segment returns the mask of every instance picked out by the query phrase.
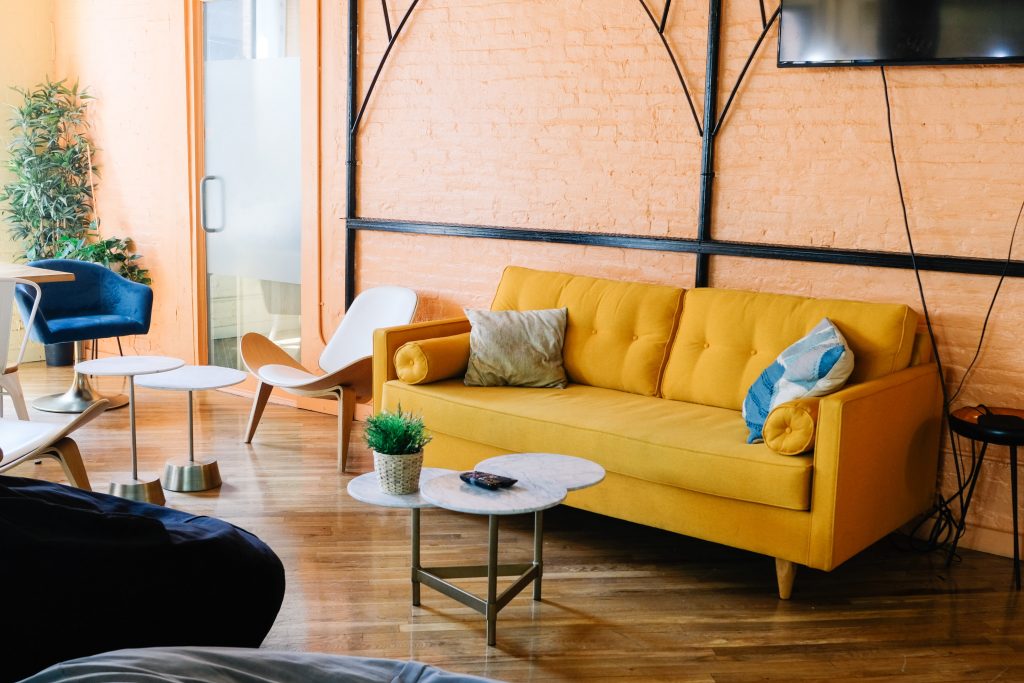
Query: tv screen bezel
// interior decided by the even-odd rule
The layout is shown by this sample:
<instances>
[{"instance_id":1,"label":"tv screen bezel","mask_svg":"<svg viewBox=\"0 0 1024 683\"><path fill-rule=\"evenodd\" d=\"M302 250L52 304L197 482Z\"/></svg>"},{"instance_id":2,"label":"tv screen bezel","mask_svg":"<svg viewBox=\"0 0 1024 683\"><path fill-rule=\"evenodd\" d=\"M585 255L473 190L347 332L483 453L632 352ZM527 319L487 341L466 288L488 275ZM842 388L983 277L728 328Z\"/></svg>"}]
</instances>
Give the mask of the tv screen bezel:
<instances>
[{"instance_id":1,"label":"tv screen bezel","mask_svg":"<svg viewBox=\"0 0 1024 683\"><path fill-rule=\"evenodd\" d=\"M1005 57L932 58L923 60L899 59L833 60L821 61L782 61L782 44L783 24L785 16L785 0L781 0L778 20L777 51L776 58L777 68L813 68L846 67L905 66L958 66L981 65L1003 65L1024 64L1024 55Z\"/></svg>"}]
</instances>

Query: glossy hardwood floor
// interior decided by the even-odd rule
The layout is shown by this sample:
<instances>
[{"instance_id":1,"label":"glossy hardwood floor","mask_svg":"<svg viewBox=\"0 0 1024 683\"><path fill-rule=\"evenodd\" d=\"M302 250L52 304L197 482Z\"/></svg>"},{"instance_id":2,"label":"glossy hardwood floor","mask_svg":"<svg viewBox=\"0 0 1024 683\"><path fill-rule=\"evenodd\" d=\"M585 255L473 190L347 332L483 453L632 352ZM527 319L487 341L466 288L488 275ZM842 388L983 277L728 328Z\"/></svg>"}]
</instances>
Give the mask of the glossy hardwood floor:
<instances>
[{"instance_id":1,"label":"glossy hardwood floor","mask_svg":"<svg viewBox=\"0 0 1024 683\"><path fill-rule=\"evenodd\" d=\"M695 681L815 680L1024 681L1024 612L1021 594L1013 590L1010 560L967 550L948 572L940 555L908 551L898 538L888 538L831 573L800 569L791 602L778 601L772 559L564 508L553 510L546 517L544 601L534 604L526 590L499 614L496 648L486 647L482 616L424 587L422 607L410 606L408 513L364 505L349 498L344 488L353 474L340 475L335 471L336 418L271 404L250 447L241 443L249 401L219 392L197 393L196 441L198 454L218 457L225 485L203 495L167 492L167 505L199 514L218 516L258 534L281 556L287 570L288 588L282 611L264 646L269 648L416 659L449 669L512 681L690 680ZM154 471L186 450L186 397L181 393L138 389L140 467ZM422 514L425 564L483 563L486 559L486 519L429 509ZM105 414L76 434L95 490L105 490L111 474L129 468L127 408ZM22 368L25 393L30 398L65 388L71 371L34 364ZM512 562L529 558L532 546L529 520L516 518L502 524L501 559ZM357 474L372 469L372 460L355 429L349 470ZM23 465L9 474L63 480L59 465ZM121 388L120 379L105 379L99 385L107 392ZM33 419L59 420L63 417L33 412ZM484 590L482 580L464 582L474 591Z\"/></svg>"}]
</instances>

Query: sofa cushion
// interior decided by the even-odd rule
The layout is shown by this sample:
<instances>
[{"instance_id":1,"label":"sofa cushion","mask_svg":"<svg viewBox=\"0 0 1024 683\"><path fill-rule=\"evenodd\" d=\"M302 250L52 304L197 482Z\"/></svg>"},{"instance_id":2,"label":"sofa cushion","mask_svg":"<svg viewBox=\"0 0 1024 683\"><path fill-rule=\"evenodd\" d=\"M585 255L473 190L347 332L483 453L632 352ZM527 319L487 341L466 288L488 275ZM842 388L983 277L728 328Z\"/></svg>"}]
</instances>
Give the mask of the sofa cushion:
<instances>
[{"instance_id":1,"label":"sofa cushion","mask_svg":"<svg viewBox=\"0 0 1024 683\"><path fill-rule=\"evenodd\" d=\"M815 299L788 295L705 288L687 292L678 331L673 341L661 386L661 395L669 399L739 410L750 386L784 349L805 335L824 317L832 319L852 349L856 362L848 383L858 383L885 376L909 366L918 315L906 305Z\"/></svg>"},{"instance_id":2,"label":"sofa cushion","mask_svg":"<svg viewBox=\"0 0 1024 683\"><path fill-rule=\"evenodd\" d=\"M772 451L784 455L797 455L813 450L816 438L817 423L820 401L820 397L813 397L799 399L781 404L774 408L766 419L763 430L763 441Z\"/></svg>"},{"instance_id":3,"label":"sofa cushion","mask_svg":"<svg viewBox=\"0 0 1024 683\"><path fill-rule=\"evenodd\" d=\"M463 375L467 368L470 352L470 332L460 334L408 342L396 351L394 361L396 373L401 381L408 384L417 384L428 383Z\"/></svg>"},{"instance_id":4,"label":"sofa cushion","mask_svg":"<svg viewBox=\"0 0 1024 683\"><path fill-rule=\"evenodd\" d=\"M523 311L490 311L471 309L464 310L471 324L470 343L470 355L464 380L467 386L563 387L567 384L562 355L567 314L566 308Z\"/></svg>"},{"instance_id":5,"label":"sofa cushion","mask_svg":"<svg viewBox=\"0 0 1024 683\"><path fill-rule=\"evenodd\" d=\"M385 384L383 392L384 408L393 409L400 402L403 408L423 415L428 429L510 451L563 453L592 459L610 472L708 494L802 511L809 508L812 462L810 456L785 456L774 453L765 444L745 444L746 426L737 411L636 395L572 383L565 389L533 389L502 387L466 387L457 379L427 385L408 385L394 380Z\"/></svg>"},{"instance_id":6,"label":"sofa cushion","mask_svg":"<svg viewBox=\"0 0 1024 683\"><path fill-rule=\"evenodd\" d=\"M750 430L748 444L763 440L762 433L766 418L776 406L799 398L824 396L839 390L849 377L854 366L854 357L842 335L830 320L824 318L811 332L783 351L769 367L758 377L750 388L742 406L742 414Z\"/></svg>"},{"instance_id":7,"label":"sofa cushion","mask_svg":"<svg viewBox=\"0 0 1024 683\"><path fill-rule=\"evenodd\" d=\"M683 288L609 280L509 266L504 272L492 305L492 310L520 310L569 308L563 352L564 366L570 382L650 396L656 395L668 348L682 305Z\"/></svg>"}]
</instances>

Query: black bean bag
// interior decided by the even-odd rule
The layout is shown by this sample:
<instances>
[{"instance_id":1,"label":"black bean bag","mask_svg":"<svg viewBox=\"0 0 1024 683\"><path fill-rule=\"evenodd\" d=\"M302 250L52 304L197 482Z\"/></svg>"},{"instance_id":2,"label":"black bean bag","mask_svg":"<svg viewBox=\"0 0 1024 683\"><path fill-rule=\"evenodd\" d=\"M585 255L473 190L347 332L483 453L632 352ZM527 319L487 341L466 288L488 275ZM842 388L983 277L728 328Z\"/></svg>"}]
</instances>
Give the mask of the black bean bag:
<instances>
[{"instance_id":1,"label":"black bean bag","mask_svg":"<svg viewBox=\"0 0 1024 683\"><path fill-rule=\"evenodd\" d=\"M258 647L271 628L282 603L285 587L284 567L272 550L255 536L224 521L37 480L0 476L0 681L16 680L60 661L125 648L180 646Z\"/></svg>"}]
</instances>

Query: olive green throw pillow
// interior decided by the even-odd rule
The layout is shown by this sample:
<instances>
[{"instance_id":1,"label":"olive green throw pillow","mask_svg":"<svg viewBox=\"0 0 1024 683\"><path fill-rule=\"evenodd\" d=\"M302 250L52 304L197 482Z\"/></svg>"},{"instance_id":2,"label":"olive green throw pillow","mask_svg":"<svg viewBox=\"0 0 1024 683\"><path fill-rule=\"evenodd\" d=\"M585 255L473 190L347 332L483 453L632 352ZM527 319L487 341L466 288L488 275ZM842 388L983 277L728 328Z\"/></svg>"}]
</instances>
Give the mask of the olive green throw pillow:
<instances>
[{"instance_id":1,"label":"olive green throw pillow","mask_svg":"<svg viewBox=\"0 0 1024 683\"><path fill-rule=\"evenodd\" d=\"M466 386L566 387L567 381L563 365L562 354L567 316L567 308L524 311L494 311L466 309L466 314L471 324L470 341L470 354L465 380Z\"/></svg>"}]
</instances>

